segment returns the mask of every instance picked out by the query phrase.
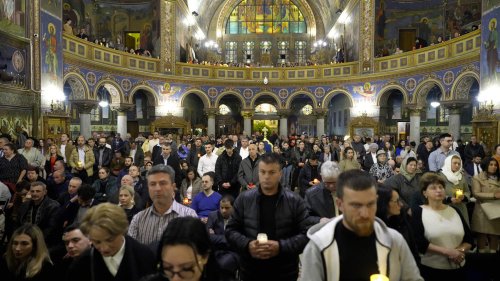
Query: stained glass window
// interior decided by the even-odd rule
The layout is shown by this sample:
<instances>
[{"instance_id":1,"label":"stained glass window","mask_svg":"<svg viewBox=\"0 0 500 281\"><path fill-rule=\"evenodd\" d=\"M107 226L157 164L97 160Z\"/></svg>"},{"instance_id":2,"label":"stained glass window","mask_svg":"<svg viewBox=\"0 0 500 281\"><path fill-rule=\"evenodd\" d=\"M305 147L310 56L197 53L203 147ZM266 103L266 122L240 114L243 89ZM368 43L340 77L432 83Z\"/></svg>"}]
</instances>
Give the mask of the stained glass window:
<instances>
[{"instance_id":1,"label":"stained glass window","mask_svg":"<svg viewBox=\"0 0 500 281\"><path fill-rule=\"evenodd\" d=\"M307 26L303 14L295 4L290 0L242 0L234 9L227 20L226 29L226 34L278 34L303 33L307 33Z\"/></svg>"}]
</instances>

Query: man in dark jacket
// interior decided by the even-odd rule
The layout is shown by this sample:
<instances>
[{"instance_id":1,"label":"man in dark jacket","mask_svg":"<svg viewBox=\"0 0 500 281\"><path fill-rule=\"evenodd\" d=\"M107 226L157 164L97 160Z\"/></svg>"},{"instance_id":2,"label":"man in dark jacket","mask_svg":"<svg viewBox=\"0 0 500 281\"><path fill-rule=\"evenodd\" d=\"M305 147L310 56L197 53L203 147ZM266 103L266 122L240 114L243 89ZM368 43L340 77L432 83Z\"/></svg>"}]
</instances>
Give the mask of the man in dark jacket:
<instances>
[{"instance_id":1,"label":"man in dark jacket","mask_svg":"<svg viewBox=\"0 0 500 281\"><path fill-rule=\"evenodd\" d=\"M96 172L102 167L110 167L111 161L113 156L113 152L110 148L106 147L106 138L103 137L99 139L99 143L97 147L97 148L94 149L95 160L94 169L94 173L97 174Z\"/></svg>"},{"instance_id":2,"label":"man in dark jacket","mask_svg":"<svg viewBox=\"0 0 500 281\"><path fill-rule=\"evenodd\" d=\"M175 180L176 186L180 187L181 185L182 179L181 177L180 166L177 154L173 154L172 151L170 144L163 143L161 146L162 150L161 154L160 154L153 158L153 163L154 165L163 164L172 167L175 173Z\"/></svg>"},{"instance_id":3,"label":"man in dark jacket","mask_svg":"<svg viewBox=\"0 0 500 281\"><path fill-rule=\"evenodd\" d=\"M259 187L242 193L236 200L233 213L226 227L226 237L229 243L239 254L241 263L240 270L242 280L267 280L296 281L298 276L298 265L299 257L308 241L306 233L310 225L308 214L303 200L293 192L280 186L281 170L278 156L274 154L266 154L260 157L259 168Z\"/></svg>"},{"instance_id":4,"label":"man in dark jacket","mask_svg":"<svg viewBox=\"0 0 500 281\"><path fill-rule=\"evenodd\" d=\"M463 159L464 163L466 162L470 162L473 160L474 156L478 156L482 158L486 157L485 156L485 153L482 145L477 142L477 138L473 135L471 138L470 142L465 146L464 155L465 153L465 159Z\"/></svg>"},{"instance_id":5,"label":"man in dark jacket","mask_svg":"<svg viewBox=\"0 0 500 281\"><path fill-rule=\"evenodd\" d=\"M186 160L187 160L189 166L192 167L197 168L199 159L205 154L205 150L203 144L202 146L202 142L201 138L197 138L195 141L194 146L192 146L192 147Z\"/></svg>"},{"instance_id":6,"label":"man in dark jacket","mask_svg":"<svg viewBox=\"0 0 500 281\"><path fill-rule=\"evenodd\" d=\"M209 214L207 224L206 226L209 232L211 244L214 251L214 256L221 271L219 277L221 281L230 280L235 280L235 273L239 267L239 259L238 254L231 250L225 236L225 229L233 210L234 198L230 195L225 195L220 201L220 209Z\"/></svg>"},{"instance_id":7,"label":"man in dark jacket","mask_svg":"<svg viewBox=\"0 0 500 281\"><path fill-rule=\"evenodd\" d=\"M52 199L47 196L47 188L45 184L41 182L32 182L30 188L29 195L31 196L31 200L24 202L19 209L19 220L21 224L30 223L38 226L43 232L45 240L50 247L59 241L59 237L56 236L57 230L57 213L60 206L58 202Z\"/></svg>"},{"instance_id":8,"label":"man in dark jacket","mask_svg":"<svg viewBox=\"0 0 500 281\"><path fill-rule=\"evenodd\" d=\"M248 146L249 156L242 160L239 167L238 174L239 182L243 190L251 189L256 186L257 186L259 181L258 168L259 155L257 153L257 148L255 144L251 144Z\"/></svg>"},{"instance_id":9,"label":"man in dark jacket","mask_svg":"<svg viewBox=\"0 0 500 281\"><path fill-rule=\"evenodd\" d=\"M306 164L301 170L299 174L299 182L300 196L304 198L306 190L315 185L319 183L319 179L320 177L318 169L318 159L316 155L312 154L310 158L308 160Z\"/></svg>"},{"instance_id":10,"label":"man in dark jacket","mask_svg":"<svg viewBox=\"0 0 500 281\"><path fill-rule=\"evenodd\" d=\"M225 146L225 150L217 159L215 167L215 182L218 188L218 192L222 195L229 194L236 198L238 195L240 188L240 184L238 180L238 171L240 164L242 160L239 154L234 153L234 143L232 139L227 139L224 144Z\"/></svg>"}]
</instances>

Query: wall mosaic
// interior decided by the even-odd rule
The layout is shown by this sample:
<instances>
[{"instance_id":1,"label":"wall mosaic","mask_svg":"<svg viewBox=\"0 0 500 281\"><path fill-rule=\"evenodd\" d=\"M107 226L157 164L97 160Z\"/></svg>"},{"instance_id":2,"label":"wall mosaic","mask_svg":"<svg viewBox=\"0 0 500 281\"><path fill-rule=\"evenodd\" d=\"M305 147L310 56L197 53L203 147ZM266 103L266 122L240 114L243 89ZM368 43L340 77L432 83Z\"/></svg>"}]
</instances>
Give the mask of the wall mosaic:
<instances>
[{"instance_id":1,"label":"wall mosaic","mask_svg":"<svg viewBox=\"0 0 500 281\"><path fill-rule=\"evenodd\" d=\"M0 30L9 34L13 34L22 37L26 37L26 28L28 25L28 18L26 14L26 0L0 0Z\"/></svg>"}]
</instances>

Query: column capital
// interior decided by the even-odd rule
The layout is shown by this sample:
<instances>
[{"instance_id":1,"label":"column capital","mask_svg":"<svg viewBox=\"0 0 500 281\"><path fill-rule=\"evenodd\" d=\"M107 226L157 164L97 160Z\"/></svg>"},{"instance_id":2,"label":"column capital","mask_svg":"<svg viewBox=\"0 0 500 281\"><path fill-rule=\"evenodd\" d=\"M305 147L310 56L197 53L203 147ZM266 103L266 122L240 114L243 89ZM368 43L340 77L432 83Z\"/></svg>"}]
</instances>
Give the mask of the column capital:
<instances>
[{"instance_id":1,"label":"column capital","mask_svg":"<svg viewBox=\"0 0 500 281\"><path fill-rule=\"evenodd\" d=\"M329 109L323 108L318 108L314 109L314 115L318 118L325 118L326 114L327 116L328 110Z\"/></svg>"},{"instance_id":2,"label":"column capital","mask_svg":"<svg viewBox=\"0 0 500 281\"><path fill-rule=\"evenodd\" d=\"M277 112L278 116L279 115L281 119L286 118L291 115L292 112L291 109L278 109Z\"/></svg>"},{"instance_id":3,"label":"column capital","mask_svg":"<svg viewBox=\"0 0 500 281\"><path fill-rule=\"evenodd\" d=\"M91 110L95 108L98 104L98 102L94 100L74 100L69 102L77 108L80 113L89 114L90 114Z\"/></svg>"},{"instance_id":4,"label":"column capital","mask_svg":"<svg viewBox=\"0 0 500 281\"><path fill-rule=\"evenodd\" d=\"M116 104L110 104L110 109L119 113L124 113L133 109L135 106L134 104L124 103L118 103Z\"/></svg>"},{"instance_id":5,"label":"column capital","mask_svg":"<svg viewBox=\"0 0 500 281\"><path fill-rule=\"evenodd\" d=\"M245 119L251 119L254 115L254 111L252 110L244 110L246 111L241 111L241 116Z\"/></svg>"},{"instance_id":6,"label":"column capital","mask_svg":"<svg viewBox=\"0 0 500 281\"><path fill-rule=\"evenodd\" d=\"M217 108L208 108L204 109L205 114L208 115L208 118L215 118L216 115L218 115L219 111Z\"/></svg>"},{"instance_id":7,"label":"column capital","mask_svg":"<svg viewBox=\"0 0 500 281\"><path fill-rule=\"evenodd\" d=\"M420 116L421 112L425 111L425 108L420 106L414 105L416 106L412 106L407 108L410 114L410 116Z\"/></svg>"},{"instance_id":8,"label":"column capital","mask_svg":"<svg viewBox=\"0 0 500 281\"><path fill-rule=\"evenodd\" d=\"M462 109L466 106L471 104L467 101L443 101L442 100L441 105L448 109L450 114L460 114Z\"/></svg>"}]
</instances>

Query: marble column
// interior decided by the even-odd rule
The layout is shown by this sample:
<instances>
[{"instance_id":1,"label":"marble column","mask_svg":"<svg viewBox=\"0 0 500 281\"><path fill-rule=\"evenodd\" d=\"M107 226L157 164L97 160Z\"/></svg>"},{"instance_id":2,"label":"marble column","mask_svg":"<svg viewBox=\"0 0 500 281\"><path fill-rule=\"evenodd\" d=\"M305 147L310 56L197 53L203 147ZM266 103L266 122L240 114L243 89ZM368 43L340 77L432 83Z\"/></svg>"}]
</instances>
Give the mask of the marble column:
<instances>
[{"instance_id":1,"label":"marble column","mask_svg":"<svg viewBox=\"0 0 500 281\"><path fill-rule=\"evenodd\" d=\"M421 119L420 115L422 110L424 110L421 108L412 108L414 109L410 109L410 137L409 135L410 141L414 141L416 144L420 143L420 123Z\"/></svg>"},{"instance_id":2,"label":"marble column","mask_svg":"<svg viewBox=\"0 0 500 281\"><path fill-rule=\"evenodd\" d=\"M111 110L116 111L117 113L117 123L116 132L121 134L120 135L123 140L126 136L128 132L127 123L127 111L128 111L135 106L131 104L112 104L114 105L110 105Z\"/></svg>"},{"instance_id":3,"label":"marble column","mask_svg":"<svg viewBox=\"0 0 500 281\"><path fill-rule=\"evenodd\" d=\"M449 110L448 131L453 137L454 141L455 141L461 138L460 130L461 122L460 120L461 108L450 108Z\"/></svg>"},{"instance_id":4,"label":"marble column","mask_svg":"<svg viewBox=\"0 0 500 281\"><path fill-rule=\"evenodd\" d=\"M320 137L325 134L325 117L327 113L328 110L324 108L317 108L316 110L315 108L316 122L316 136L319 137Z\"/></svg>"},{"instance_id":5,"label":"marble column","mask_svg":"<svg viewBox=\"0 0 500 281\"><path fill-rule=\"evenodd\" d=\"M205 111L208 117L207 132L208 135L215 135L216 131L215 124L215 118L218 111L216 108L211 108L209 109L205 109Z\"/></svg>"},{"instance_id":6,"label":"marble column","mask_svg":"<svg viewBox=\"0 0 500 281\"><path fill-rule=\"evenodd\" d=\"M252 123L253 111L242 111L241 114L244 120L243 129L244 134L247 135L251 135L252 131Z\"/></svg>"},{"instance_id":7,"label":"marble column","mask_svg":"<svg viewBox=\"0 0 500 281\"><path fill-rule=\"evenodd\" d=\"M280 136L288 136L288 117L290 113L290 110L288 109L281 109L283 110L278 110L278 115L280 116L279 127L279 132Z\"/></svg>"},{"instance_id":8,"label":"marble column","mask_svg":"<svg viewBox=\"0 0 500 281\"><path fill-rule=\"evenodd\" d=\"M93 100L73 100L75 101L70 101L71 104L77 108L79 114L80 120L80 135L84 136L86 139L90 138L92 134L91 129L91 118L90 114L92 109L94 109L97 105L97 101Z\"/></svg>"}]
</instances>

